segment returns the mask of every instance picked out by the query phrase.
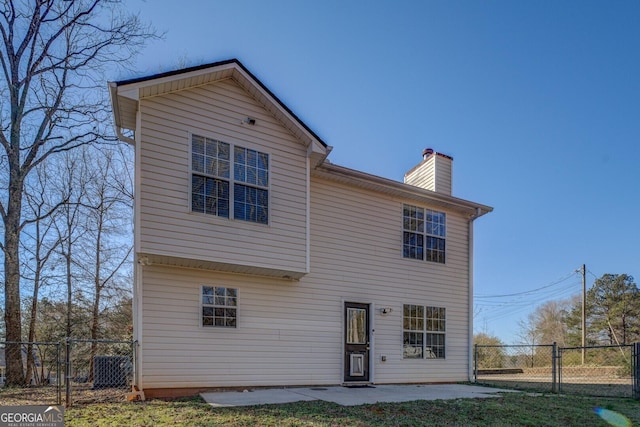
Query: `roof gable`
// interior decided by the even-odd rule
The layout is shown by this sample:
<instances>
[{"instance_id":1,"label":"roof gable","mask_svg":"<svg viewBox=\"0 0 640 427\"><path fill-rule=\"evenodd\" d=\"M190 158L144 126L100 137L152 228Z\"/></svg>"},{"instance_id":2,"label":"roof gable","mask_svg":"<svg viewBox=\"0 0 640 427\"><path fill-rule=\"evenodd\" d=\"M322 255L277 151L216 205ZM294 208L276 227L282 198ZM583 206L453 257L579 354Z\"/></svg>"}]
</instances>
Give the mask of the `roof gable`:
<instances>
[{"instance_id":1,"label":"roof gable","mask_svg":"<svg viewBox=\"0 0 640 427\"><path fill-rule=\"evenodd\" d=\"M315 156L319 161L328 155L330 148L303 122L261 82L236 59L227 60L144 77L114 82L109 83L115 125L118 136L122 139L131 143L135 142L123 135L122 130L126 129L135 132L136 126L136 114L138 110L138 103L141 99L164 95L169 93L212 83L227 79L232 79L280 122L298 139L308 147L310 156Z\"/></svg>"}]
</instances>

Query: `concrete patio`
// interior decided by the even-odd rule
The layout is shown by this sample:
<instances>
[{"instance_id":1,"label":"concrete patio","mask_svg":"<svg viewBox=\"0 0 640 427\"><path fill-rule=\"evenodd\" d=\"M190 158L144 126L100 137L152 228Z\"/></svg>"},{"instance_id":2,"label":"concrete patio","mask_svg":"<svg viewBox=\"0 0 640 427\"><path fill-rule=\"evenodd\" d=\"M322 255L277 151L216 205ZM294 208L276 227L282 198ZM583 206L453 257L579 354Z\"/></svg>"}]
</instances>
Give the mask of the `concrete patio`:
<instances>
[{"instance_id":1,"label":"concrete patio","mask_svg":"<svg viewBox=\"0 0 640 427\"><path fill-rule=\"evenodd\" d=\"M403 402L421 400L431 400L469 398L480 398L499 397L499 393L514 391L508 390L470 385L454 384L440 384L436 385L374 385L365 387L355 388L336 386L323 386L303 388L279 388L238 391L209 392L200 394L206 402L215 407L227 407L291 403L291 402L320 400L332 402L345 406L351 406L384 402Z\"/></svg>"}]
</instances>

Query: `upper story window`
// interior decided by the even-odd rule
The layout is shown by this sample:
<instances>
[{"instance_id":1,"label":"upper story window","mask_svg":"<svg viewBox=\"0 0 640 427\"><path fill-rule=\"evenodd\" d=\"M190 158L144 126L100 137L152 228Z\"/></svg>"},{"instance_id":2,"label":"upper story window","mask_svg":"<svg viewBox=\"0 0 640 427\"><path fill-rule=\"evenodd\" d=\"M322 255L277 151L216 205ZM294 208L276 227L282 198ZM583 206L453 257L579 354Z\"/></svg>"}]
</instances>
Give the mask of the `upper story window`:
<instances>
[{"instance_id":1,"label":"upper story window","mask_svg":"<svg viewBox=\"0 0 640 427\"><path fill-rule=\"evenodd\" d=\"M192 157L191 164L192 176L191 207L192 211L210 214L227 218L237 219L264 224L268 224L269 216L269 155L261 152L200 136L192 135ZM234 202L231 210L231 201Z\"/></svg>"},{"instance_id":2,"label":"upper story window","mask_svg":"<svg viewBox=\"0 0 640 427\"><path fill-rule=\"evenodd\" d=\"M446 214L445 213L405 204L403 207L403 257L424 260L441 263L445 263Z\"/></svg>"}]
</instances>

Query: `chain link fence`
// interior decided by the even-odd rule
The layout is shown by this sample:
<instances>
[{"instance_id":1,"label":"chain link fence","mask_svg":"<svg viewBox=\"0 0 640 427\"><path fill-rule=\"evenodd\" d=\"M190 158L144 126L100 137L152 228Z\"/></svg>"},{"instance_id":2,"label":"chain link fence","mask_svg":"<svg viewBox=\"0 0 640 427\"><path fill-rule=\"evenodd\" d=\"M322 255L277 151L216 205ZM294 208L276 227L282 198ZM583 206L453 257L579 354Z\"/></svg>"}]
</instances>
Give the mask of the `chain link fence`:
<instances>
[{"instance_id":1,"label":"chain link fence","mask_svg":"<svg viewBox=\"0 0 640 427\"><path fill-rule=\"evenodd\" d=\"M596 396L629 397L640 399L640 343L631 345L599 346L562 348L555 345L476 345L474 351L474 379L478 383L516 389Z\"/></svg>"},{"instance_id":2,"label":"chain link fence","mask_svg":"<svg viewBox=\"0 0 640 427\"><path fill-rule=\"evenodd\" d=\"M568 348L559 348L558 355L560 369L559 384L559 392L563 393L602 396L610 396L633 397L634 393L633 366L633 353L634 345L621 345L617 346L578 347Z\"/></svg>"},{"instance_id":3,"label":"chain link fence","mask_svg":"<svg viewBox=\"0 0 640 427\"><path fill-rule=\"evenodd\" d=\"M70 339L61 343L25 343L0 342L0 402L5 405L64 404L68 407L74 404L83 404L124 401L134 382L135 374L134 370L137 342L133 341ZM6 356L11 357L17 351L21 351L25 380L23 384L6 384Z\"/></svg>"},{"instance_id":4,"label":"chain link fence","mask_svg":"<svg viewBox=\"0 0 640 427\"><path fill-rule=\"evenodd\" d=\"M555 361L556 349L553 345L476 345L474 353L474 370L476 382L502 387L545 392L556 392L557 374Z\"/></svg>"},{"instance_id":5,"label":"chain link fence","mask_svg":"<svg viewBox=\"0 0 640 427\"><path fill-rule=\"evenodd\" d=\"M64 377L64 368L61 364L62 344L53 342L0 342L0 401L4 404L61 404L61 389L60 385ZM8 357L16 357L16 353L20 353L18 357L22 360L24 380L24 384L9 386L6 382L6 361Z\"/></svg>"},{"instance_id":6,"label":"chain link fence","mask_svg":"<svg viewBox=\"0 0 640 427\"><path fill-rule=\"evenodd\" d=\"M67 341L65 363L68 367L65 386L65 399L66 405L95 403L124 400L127 392L131 390L134 376L135 356L136 343L131 341L99 340L88 340L72 339Z\"/></svg>"}]
</instances>

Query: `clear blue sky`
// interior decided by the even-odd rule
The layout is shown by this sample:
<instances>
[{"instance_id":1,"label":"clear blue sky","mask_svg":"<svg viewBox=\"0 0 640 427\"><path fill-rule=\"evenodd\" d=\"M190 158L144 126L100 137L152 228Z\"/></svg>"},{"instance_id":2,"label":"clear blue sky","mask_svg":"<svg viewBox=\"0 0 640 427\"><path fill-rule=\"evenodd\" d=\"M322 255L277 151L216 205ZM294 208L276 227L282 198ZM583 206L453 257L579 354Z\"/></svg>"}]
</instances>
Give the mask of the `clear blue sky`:
<instances>
[{"instance_id":1,"label":"clear blue sky","mask_svg":"<svg viewBox=\"0 0 640 427\"><path fill-rule=\"evenodd\" d=\"M493 206L495 211L475 222L475 294L492 295L518 293L551 285L538 292L508 299L507 307L498 299L477 307L476 330L485 330L513 343L520 319L547 297L566 297L581 290L580 277L571 273L585 263L589 271L587 284L605 273L626 273L640 279L640 2L634 1L309 1L127 0L127 7L166 34L164 39L150 43L140 55L134 69L109 78L121 79L237 57L334 150L329 158L335 163L396 180L421 160L421 149L429 147L454 157L454 195Z\"/></svg>"}]
</instances>

